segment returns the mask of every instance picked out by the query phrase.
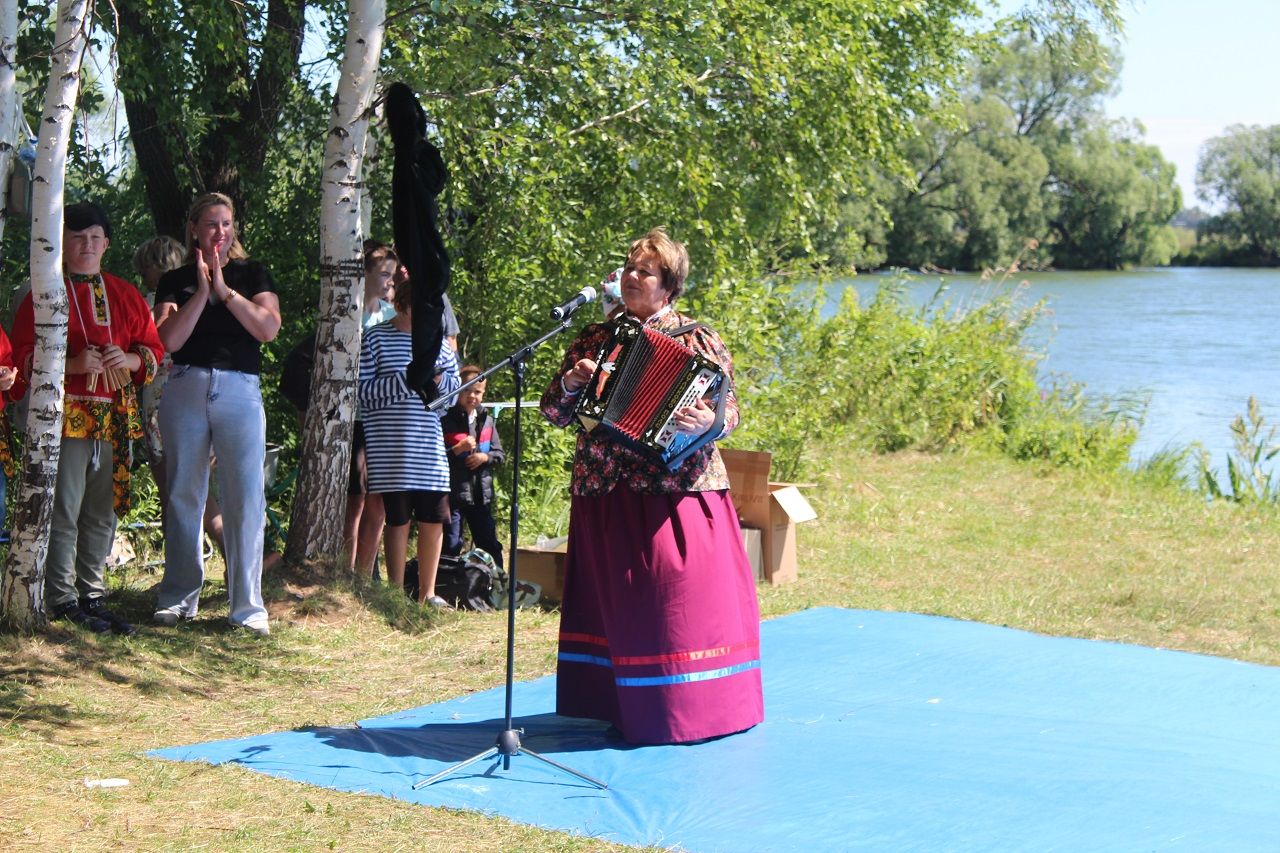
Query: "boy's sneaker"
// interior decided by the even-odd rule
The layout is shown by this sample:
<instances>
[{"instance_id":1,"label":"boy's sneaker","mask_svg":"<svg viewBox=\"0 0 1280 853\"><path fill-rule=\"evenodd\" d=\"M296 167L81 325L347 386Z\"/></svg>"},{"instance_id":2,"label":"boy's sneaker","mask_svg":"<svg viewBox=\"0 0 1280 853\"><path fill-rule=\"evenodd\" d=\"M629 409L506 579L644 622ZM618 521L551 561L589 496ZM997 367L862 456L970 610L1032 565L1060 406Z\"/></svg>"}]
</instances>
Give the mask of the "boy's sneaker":
<instances>
[{"instance_id":1,"label":"boy's sneaker","mask_svg":"<svg viewBox=\"0 0 1280 853\"><path fill-rule=\"evenodd\" d=\"M79 604L83 612L91 616L102 620L108 623L112 632L119 635L128 636L135 634L136 630L131 624L119 616L107 610L102 597L80 598Z\"/></svg>"},{"instance_id":2,"label":"boy's sneaker","mask_svg":"<svg viewBox=\"0 0 1280 853\"><path fill-rule=\"evenodd\" d=\"M109 633L112 629L111 623L98 616L85 612L77 601L73 601L58 606L53 610L54 619L65 620L83 627L95 633Z\"/></svg>"}]
</instances>

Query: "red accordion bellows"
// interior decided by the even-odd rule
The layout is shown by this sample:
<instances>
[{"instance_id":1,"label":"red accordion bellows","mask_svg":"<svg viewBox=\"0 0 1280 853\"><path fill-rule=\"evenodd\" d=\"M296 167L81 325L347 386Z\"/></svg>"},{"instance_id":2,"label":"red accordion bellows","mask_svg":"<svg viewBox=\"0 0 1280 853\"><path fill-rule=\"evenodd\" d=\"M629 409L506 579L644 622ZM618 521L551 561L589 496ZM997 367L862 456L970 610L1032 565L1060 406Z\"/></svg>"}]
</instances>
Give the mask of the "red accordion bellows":
<instances>
[{"instance_id":1,"label":"red accordion bellows","mask_svg":"<svg viewBox=\"0 0 1280 853\"><path fill-rule=\"evenodd\" d=\"M638 375L627 377L628 383L634 391L624 412L620 413L613 427L637 439L650 424L659 406L670 391L673 381L681 376L689 360L690 350L677 341L659 332L646 328L637 343L644 355L631 363L644 367Z\"/></svg>"}]
</instances>

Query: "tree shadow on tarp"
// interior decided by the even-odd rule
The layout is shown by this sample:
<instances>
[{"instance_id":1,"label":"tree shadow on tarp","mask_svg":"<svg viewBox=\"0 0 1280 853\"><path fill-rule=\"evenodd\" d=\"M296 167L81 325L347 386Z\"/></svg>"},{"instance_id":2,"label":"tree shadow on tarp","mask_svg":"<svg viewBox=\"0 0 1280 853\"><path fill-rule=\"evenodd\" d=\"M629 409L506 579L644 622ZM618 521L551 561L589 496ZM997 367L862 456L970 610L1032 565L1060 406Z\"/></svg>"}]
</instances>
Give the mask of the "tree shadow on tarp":
<instances>
[{"instance_id":1,"label":"tree shadow on tarp","mask_svg":"<svg viewBox=\"0 0 1280 853\"><path fill-rule=\"evenodd\" d=\"M355 727L318 727L305 729L331 748L371 753L391 757L410 757L450 764L463 761L494 746L497 737L506 727L505 717L480 721L433 723L416 726L359 728ZM617 736L608 734L608 724L600 721L569 718L550 713L513 718L512 728L525 730L521 740L523 746L535 752L553 755L604 750L629 750L635 748Z\"/></svg>"}]
</instances>

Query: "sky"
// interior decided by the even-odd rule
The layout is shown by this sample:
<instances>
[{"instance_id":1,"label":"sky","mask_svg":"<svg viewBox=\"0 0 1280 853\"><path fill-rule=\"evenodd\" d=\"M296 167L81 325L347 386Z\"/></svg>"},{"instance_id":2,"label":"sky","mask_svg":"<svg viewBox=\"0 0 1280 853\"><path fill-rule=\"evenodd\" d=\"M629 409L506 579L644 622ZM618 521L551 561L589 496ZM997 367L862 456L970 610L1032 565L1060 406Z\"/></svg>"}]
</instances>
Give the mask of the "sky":
<instances>
[{"instance_id":1,"label":"sky","mask_svg":"<svg viewBox=\"0 0 1280 853\"><path fill-rule=\"evenodd\" d=\"M1207 206L1194 195L1195 168L1201 146L1233 124L1280 125L1280 98L1274 90L1280 79L1280 0L1134 0L1124 7L1125 27L1120 47L1123 58L1119 93L1106 105L1109 117L1137 119L1145 126L1147 141L1159 147L1165 158L1175 164L1184 207Z\"/></svg>"}]
</instances>

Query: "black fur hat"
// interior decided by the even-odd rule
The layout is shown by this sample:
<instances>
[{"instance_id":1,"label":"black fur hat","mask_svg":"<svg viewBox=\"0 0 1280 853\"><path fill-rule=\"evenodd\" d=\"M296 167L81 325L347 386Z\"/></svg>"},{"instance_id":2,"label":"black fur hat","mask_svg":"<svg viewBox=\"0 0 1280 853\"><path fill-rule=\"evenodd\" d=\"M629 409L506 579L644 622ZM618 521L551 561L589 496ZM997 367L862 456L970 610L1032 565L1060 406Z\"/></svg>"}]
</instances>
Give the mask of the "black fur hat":
<instances>
[{"instance_id":1,"label":"black fur hat","mask_svg":"<svg viewBox=\"0 0 1280 853\"><path fill-rule=\"evenodd\" d=\"M96 225L102 227L104 234L108 240L111 239L112 231L111 224L104 211L96 204L89 202L80 202L69 205L64 208L64 229L71 231L80 231L85 230Z\"/></svg>"}]
</instances>

